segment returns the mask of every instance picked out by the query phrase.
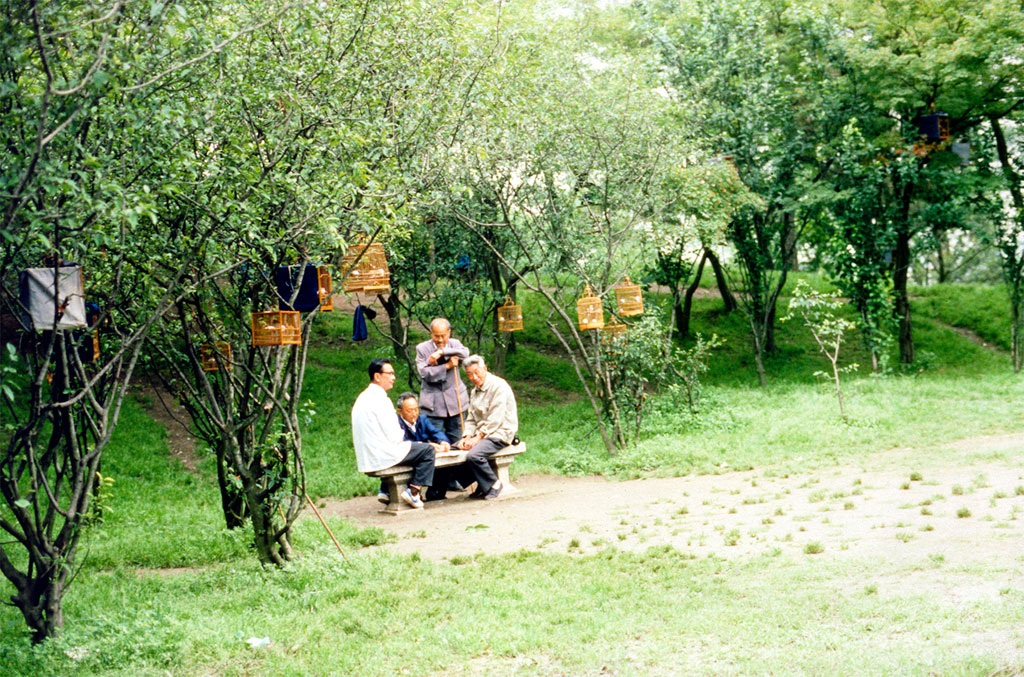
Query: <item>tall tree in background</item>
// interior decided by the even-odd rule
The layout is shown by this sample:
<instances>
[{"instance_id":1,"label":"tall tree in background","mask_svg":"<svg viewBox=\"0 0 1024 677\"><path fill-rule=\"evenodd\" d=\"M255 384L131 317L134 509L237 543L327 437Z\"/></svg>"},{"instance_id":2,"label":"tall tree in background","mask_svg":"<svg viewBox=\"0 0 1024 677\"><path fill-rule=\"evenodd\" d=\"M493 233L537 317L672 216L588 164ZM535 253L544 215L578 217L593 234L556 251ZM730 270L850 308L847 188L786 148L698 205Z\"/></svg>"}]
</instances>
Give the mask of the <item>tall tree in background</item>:
<instances>
[{"instance_id":1,"label":"tall tree in background","mask_svg":"<svg viewBox=\"0 0 1024 677\"><path fill-rule=\"evenodd\" d=\"M939 110L947 114L951 141L987 120L999 120L1019 108L1024 97L1024 15L1018 2L1003 0L917 0L902 3L850 0L839 5L843 23L851 29L837 39L861 96L872 104L879 135L891 137L889 156L898 166L891 172L894 237L893 261L894 311L899 324L900 361L913 363L914 355L910 305L907 293L908 272L913 263L914 237L930 232L937 212L928 205L942 205L956 186L937 189L944 182L934 174L948 168L941 155L949 148L945 141L922 145L916 121ZM913 161L906 154L913 151Z\"/></svg>"},{"instance_id":2,"label":"tall tree in background","mask_svg":"<svg viewBox=\"0 0 1024 677\"><path fill-rule=\"evenodd\" d=\"M784 2L763 2L742 5L714 1L686 7L654 0L635 5L649 40L658 50L668 90L678 105L696 105L694 119L750 191L759 198L759 205L738 211L729 224L728 238L735 251L735 268L744 289L738 299L750 322L759 382L766 384L765 356L777 350L774 332L777 300L795 259L800 233L821 207L822 180L832 159L823 150L823 142L838 130L838 119L826 97L831 92L822 52L831 32L823 13Z\"/></svg>"}]
</instances>

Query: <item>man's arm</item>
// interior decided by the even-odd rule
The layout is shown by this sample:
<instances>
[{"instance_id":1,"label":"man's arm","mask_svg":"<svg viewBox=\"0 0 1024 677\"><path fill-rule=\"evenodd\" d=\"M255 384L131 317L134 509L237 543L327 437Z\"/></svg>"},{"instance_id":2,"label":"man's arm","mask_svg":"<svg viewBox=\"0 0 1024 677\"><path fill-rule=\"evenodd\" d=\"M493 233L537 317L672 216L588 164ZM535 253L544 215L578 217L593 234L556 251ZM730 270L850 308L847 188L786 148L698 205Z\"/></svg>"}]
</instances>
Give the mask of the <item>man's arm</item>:
<instances>
[{"instance_id":1,"label":"man's arm","mask_svg":"<svg viewBox=\"0 0 1024 677\"><path fill-rule=\"evenodd\" d=\"M417 346L416 357L417 369L421 378L428 383L436 386L444 383L447 377L447 366L443 363L432 365L428 362L430 357L434 351L432 342L428 341Z\"/></svg>"},{"instance_id":2,"label":"man's arm","mask_svg":"<svg viewBox=\"0 0 1024 677\"><path fill-rule=\"evenodd\" d=\"M450 442L444 432L438 429L425 415L420 415L417 425L422 427L425 436L428 442L437 443L446 443Z\"/></svg>"}]
</instances>

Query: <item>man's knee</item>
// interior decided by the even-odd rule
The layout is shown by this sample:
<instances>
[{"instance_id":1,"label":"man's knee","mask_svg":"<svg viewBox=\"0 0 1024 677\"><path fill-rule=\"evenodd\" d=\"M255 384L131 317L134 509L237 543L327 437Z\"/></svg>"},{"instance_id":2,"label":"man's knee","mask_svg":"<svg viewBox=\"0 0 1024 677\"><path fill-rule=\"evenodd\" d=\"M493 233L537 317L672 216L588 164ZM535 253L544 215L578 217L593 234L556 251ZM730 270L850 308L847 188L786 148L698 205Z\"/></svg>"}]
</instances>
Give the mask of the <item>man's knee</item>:
<instances>
[{"instance_id":1,"label":"man's knee","mask_svg":"<svg viewBox=\"0 0 1024 677\"><path fill-rule=\"evenodd\" d=\"M468 451L466 457L466 462L477 464L486 463L488 459L488 454L485 449L482 449L480 444L477 444Z\"/></svg>"}]
</instances>

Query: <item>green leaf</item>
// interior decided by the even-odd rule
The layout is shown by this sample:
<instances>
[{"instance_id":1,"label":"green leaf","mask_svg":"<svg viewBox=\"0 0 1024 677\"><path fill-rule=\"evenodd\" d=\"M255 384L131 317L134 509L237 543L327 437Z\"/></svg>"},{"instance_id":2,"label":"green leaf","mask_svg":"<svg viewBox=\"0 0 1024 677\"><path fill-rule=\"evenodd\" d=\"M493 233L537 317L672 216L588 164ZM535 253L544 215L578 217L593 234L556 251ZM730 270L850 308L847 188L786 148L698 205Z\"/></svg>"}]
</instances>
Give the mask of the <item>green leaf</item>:
<instances>
[{"instance_id":1,"label":"green leaf","mask_svg":"<svg viewBox=\"0 0 1024 677\"><path fill-rule=\"evenodd\" d=\"M14 501L14 505L22 509L27 509L31 506L31 502L25 499L19 499Z\"/></svg>"}]
</instances>

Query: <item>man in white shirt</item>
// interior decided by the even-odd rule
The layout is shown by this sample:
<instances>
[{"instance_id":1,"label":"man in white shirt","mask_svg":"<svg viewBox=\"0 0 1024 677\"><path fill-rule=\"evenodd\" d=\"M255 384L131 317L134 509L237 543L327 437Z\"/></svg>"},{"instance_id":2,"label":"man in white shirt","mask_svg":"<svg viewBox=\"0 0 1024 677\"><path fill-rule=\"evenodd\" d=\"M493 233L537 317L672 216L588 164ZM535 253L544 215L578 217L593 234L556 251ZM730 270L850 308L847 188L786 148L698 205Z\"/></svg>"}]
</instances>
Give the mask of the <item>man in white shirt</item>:
<instances>
[{"instance_id":1,"label":"man in white shirt","mask_svg":"<svg viewBox=\"0 0 1024 677\"><path fill-rule=\"evenodd\" d=\"M423 508L422 491L433 483L435 450L428 442L407 442L387 393L395 383L395 372L389 360L378 358L371 361L368 371L371 382L355 401L351 412L353 441L359 471L366 473L384 469L397 465L408 465L414 469L407 488L400 495L400 499L414 508Z\"/></svg>"}]
</instances>

